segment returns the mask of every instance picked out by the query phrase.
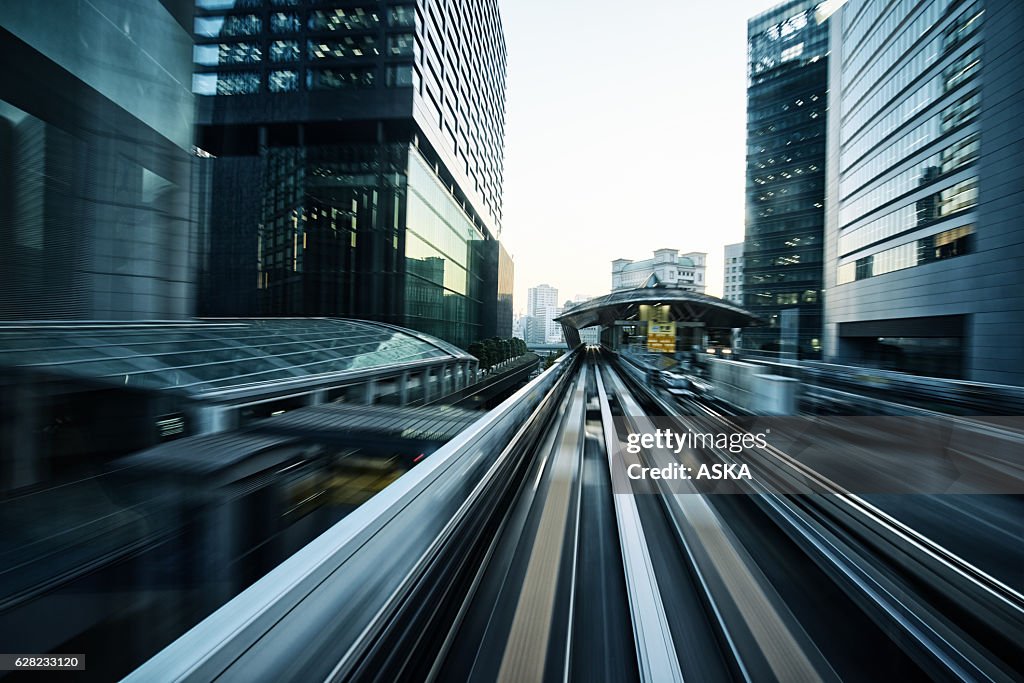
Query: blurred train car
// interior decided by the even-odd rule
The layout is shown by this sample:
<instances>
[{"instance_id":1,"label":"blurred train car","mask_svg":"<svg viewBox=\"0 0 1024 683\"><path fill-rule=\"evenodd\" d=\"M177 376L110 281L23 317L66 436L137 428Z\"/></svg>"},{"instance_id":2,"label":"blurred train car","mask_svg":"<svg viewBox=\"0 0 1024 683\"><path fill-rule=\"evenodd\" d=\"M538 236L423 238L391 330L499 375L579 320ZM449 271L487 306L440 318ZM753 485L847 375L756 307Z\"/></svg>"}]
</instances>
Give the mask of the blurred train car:
<instances>
[{"instance_id":1,"label":"blurred train car","mask_svg":"<svg viewBox=\"0 0 1024 683\"><path fill-rule=\"evenodd\" d=\"M125 674L402 475L426 454L421 442L396 450L393 444L380 449L345 446L342 439L327 440L255 429L174 440L114 461L104 474L0 502L0 521L7 529L0 547L0 640L18 652L87 652L94 661L117 662L116 671L104 669L104 678Z\"/></svg>"}]
</instances>

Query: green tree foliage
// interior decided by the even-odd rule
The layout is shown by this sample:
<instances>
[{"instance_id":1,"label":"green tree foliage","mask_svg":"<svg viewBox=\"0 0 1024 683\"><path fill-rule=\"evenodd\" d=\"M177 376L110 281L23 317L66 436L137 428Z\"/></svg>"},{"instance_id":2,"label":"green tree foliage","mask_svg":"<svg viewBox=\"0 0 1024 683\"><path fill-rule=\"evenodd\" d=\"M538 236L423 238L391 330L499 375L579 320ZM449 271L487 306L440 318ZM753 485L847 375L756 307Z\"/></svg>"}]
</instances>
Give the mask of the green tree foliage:
<instances>
[{"instance_id":1,"label":"green tree foliage","mask_svg":"<svg viewBox=\"0 0 1024 683\"><path fill-rule=\"evenodd\" d=\"M467 349L469 353L478 359L481 369L487 370L503 362L517 358L528 352L527 345L523 339L515 338L506 339L498 337L472 342Z\"/></svg>"},{"instance_id":2,"label":"green tree foliage","mask_svg":"<svg viewBox=\"0 0 1024 683\"><path fill-rule=\"evenodd\" d=\"M474 342L469 345L468 352L478 359L481 368L486 369L488 366L486 352L483 345L479 342Z\"/></svg>"}]
</instances>

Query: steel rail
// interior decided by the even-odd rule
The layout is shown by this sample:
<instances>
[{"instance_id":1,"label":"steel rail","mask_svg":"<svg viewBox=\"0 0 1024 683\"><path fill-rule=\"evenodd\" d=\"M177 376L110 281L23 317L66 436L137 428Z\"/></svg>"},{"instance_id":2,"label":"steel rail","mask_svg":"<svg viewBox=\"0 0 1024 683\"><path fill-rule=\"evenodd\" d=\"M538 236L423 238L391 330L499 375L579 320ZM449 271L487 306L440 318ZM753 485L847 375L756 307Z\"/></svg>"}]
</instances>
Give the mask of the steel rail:
<instances>
[{"instance_id":1,"label":"steel rail","mask_svg":"<svg viewBox=\"0 0 1024 683\"><path fill-rule=\"evenodd\" d=\"M266 680L329 678L344 676L346 657L358 652L392 613L400 598L438 550L437 540L451 535L453 522L469 514L485 483L493 478L514 444L533 422L552 409L580 357L575 353L549 369L352 513L165 648L127 677L126 681L207 681L218 677Z\"/></svg>"},{"instance_id":2,"label":"steel rail","mask_svg":"<svg viewBox=\"0 0 1024 683\"><path fill-rule=\"evenodd\" d=\"M642 680L649 683L682 682L683 676L658 584L636 502L632 495L617 494L613 492L614 506L637 654L638 668ZM597 372L596 377L605 447L610 477L615 480L614 455L618 449L618 441L601 373Z\"/></svg>"}]
</instances>

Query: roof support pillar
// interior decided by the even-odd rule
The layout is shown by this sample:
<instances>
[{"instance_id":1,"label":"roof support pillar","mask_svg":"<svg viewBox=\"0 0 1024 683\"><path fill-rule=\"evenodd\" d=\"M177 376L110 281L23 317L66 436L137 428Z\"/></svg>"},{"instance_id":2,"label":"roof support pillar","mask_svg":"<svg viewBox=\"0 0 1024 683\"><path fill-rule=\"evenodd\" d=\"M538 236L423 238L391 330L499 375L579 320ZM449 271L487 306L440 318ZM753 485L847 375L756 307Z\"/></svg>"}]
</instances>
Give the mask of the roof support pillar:
<instances>
[{"instance_id":1,"label":"roof support pillar","mask_svg":"<svg viewBox=\"0 0 1024 683\"><path fill-rule=\"evenodd\" d=\"M422 391L424 404L432 401L433 385L434 380L432 368L428 367L422 370L420 374L420 383Z\"/></svg>"},{"instance_id":2,"label":"roof support pillar","mask_svg":"<svg viewBox=\"0 0 1024 683\"><path fill-rule=\"evenodd\" d=\"M371 378L367 380L363 386L363 403L366 405L372 405L377 397L377 381Z\"/></svg>"},{"instance_id":3,"label":"roof support pillar","mask_svg":"<svg viewBox=\"0 0 1024 683\"><path fill-rule=\"evenodd\" d=\"M408 405L409 379L409 374L408 371L401 373L397 379L397 392L399 405L404 406Z\"/></svg>"},{"instance_id":4,"label":"roof support pillar","mask_svg":"<svg viewBox=\"0 0 1024 683\"><path fill-rule=\"evenodd\" d=\"M442 396L449 394L451 392L449 380L449 373L451 369L450 364L444 364L440 366L440 392Z\"/></svg>"}]
</instances>

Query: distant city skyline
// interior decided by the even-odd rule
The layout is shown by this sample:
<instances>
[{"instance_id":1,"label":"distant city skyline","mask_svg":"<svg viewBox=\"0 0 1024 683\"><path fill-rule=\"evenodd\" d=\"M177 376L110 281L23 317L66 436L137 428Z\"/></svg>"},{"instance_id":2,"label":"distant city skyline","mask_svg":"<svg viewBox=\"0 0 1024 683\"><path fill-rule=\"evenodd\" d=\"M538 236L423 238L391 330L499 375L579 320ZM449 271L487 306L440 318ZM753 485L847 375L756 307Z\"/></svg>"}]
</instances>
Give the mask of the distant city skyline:
<instances>
[{"instance_id":1,"label":"distant city skyline","mask_svg":"<svg viewBox=\"0 0 1024 683\"><path fill-rule=\"evenodd\" d=\"M608 293L613 259L635 253L638 260L663 247L708 252L707 293L721 297L723 245L743 240L746 113L746 20L779 3L766 0L743 0L709 7L706 3L644 0L625 11L609 2L517 0L501 3L509 55L504 213L502 239L515 259L515 312L526 312L527 289L545 282L565 292Z\"/></svg>"}]
</instances>

